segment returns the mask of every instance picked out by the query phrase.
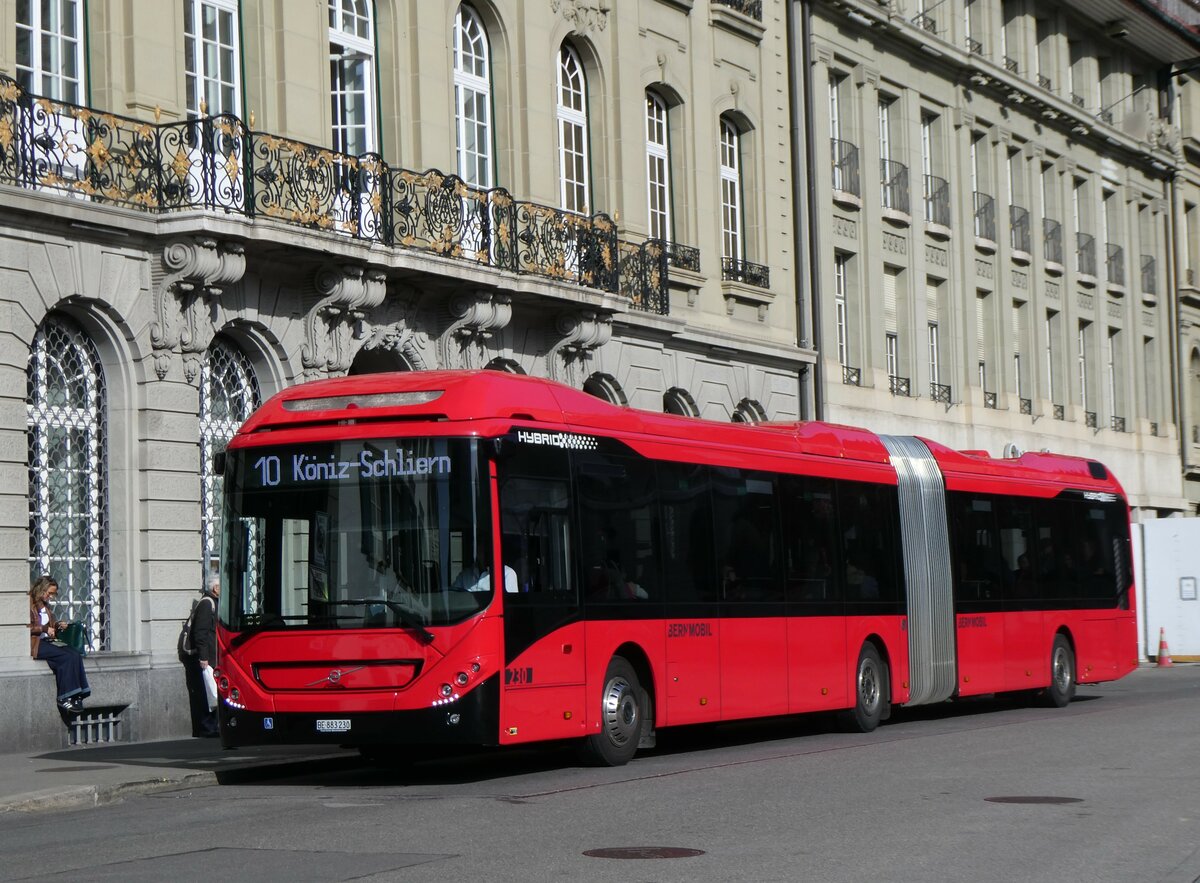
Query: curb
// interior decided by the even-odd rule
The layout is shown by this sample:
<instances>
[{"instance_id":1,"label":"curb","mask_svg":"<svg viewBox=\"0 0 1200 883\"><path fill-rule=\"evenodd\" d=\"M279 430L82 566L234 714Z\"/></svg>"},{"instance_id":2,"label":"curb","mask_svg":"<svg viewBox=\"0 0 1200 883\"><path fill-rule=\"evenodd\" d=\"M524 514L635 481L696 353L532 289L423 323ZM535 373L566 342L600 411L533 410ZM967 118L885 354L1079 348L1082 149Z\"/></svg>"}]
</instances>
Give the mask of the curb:
<instances>
[{"instance_id":1,"label":"curb","mask_svg":"<svg viewBox=\"0 0 1200 883\"><path fill-rule=\"evenodd\" d=\"M28 813L93 807L116 803L127 797L186 787L205 787L217 784L216 773L207 771L176 777L164 777L107 785L72 786L60 789L29 792L0 800L0 814L12 812Z\"/></svg>"}]
</instances>

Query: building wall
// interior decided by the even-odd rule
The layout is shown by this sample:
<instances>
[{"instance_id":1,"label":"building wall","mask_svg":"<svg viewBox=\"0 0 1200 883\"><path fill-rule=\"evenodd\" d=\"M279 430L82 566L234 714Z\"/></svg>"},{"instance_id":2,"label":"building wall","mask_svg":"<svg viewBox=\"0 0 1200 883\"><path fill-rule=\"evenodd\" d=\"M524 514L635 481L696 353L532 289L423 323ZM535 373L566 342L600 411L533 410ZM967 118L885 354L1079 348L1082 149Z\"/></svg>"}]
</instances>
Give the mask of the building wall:
<instances>
[{"instance_id":1,"label":"building wall","mask_svg":"<svg viewBox=\"0 0 1200 883\"><path fill-rule=\"evenodd\" d=\"M1010 442L1023 450L1046 449L1100 459L1119 476L1135 508L1146 517L1183 510L1179 430L1172 406L1170 175L1184 164L1177 128L1159 116L1154 76L1163 62L1147 47L1107 36L1085 4L974 1L968 15L963 0L945 0L922 17L911 4L813 3L814 116L822 260L820 349L828 418L895 433L919 432L960 449L981 449L998 456ZM909 211L885 209L882 181L881 101L891 102L887 116L890 157L909 169ZM858 148L861 192L841 190L830 142L839 137ZM948 212L934 223L927 218L922 184L927 170L947 183ZM839 360L837 310L839 278L844 278L846 348ZM1095 267L1080 264L1076 234L1094 236ZM1044 234L1044 217L1061 224L1062 256L1054 253ZM977 215L977 192L992 198L994 232ZM1010 204L1027 211L1028 241L1014 228ZM937 390L929 343L929 323L937 324ZM1120 250L1124 266L1108 261L1109 247ZM895 361L889 362L888 334L895 335Z\"/></svg>"},{"instance_id":2,"label":"building wall","mask_svg":"<svg viewBox=\"0 0 1200 883\"><path fill-rule=\"evenodd\" d=\"M209 468L200 458L200 378L213 345L229 346L249 360L263 398L291 383L358 370L503 366L596 388L638 407L662 411L667 400L713 420L747 416L747 402L772 419L800 418L802 374L815 355L797 345L787 38L784 0L763 2L761 18L706 0L542 0L475 4L490 39L496 183L552 215L559 204L554 83L559 46L569 40L587 69L593 206L616 221L621 241L638 245L648 236L644 94L654 86L669 100L675 243L699 250L699 268L672 267L664 312L648 309L633 295L572 282L549 260L518 273L472 257L467 248L404 240L386 244L354 230L324 202L262 205L254 201L282 175L333 167L326 3L239 2L241 99L234 111L270 156L226 151L209 174L235 182L254 161L253 191L205 206L145 211L146 203L130 203L138 128L186 119L182 3L86 3L86 77L81 105L117 116L93 163L129 174L106 184L0 164L0 441L0 574L0 699L10 711L0 723L0 739L13 750L57 746L65 736L52 708L53 681L44 664L28 659L25 587L30 584L30 467L27 371L36 330L60 315L77 323L99 352L106 389L106 485L103 571L108 601L103 646L87 658L94 703L127 704L124 729L130 739L156 738L187 733L187 697L174 646L178 629L202 583L201 499ZM414 188L427 168L455 172L454 92L450 45L455 5L376 0L377 148L388 166L411 170ZM769 271L769 281L723 278L717 129L723 113L740 126L746 260ZM90 167L75 136L94 114L52 103L40 125L58 139L59 173ZM0 0L0 75L17 76L16 0ZM160 179L176 187L217 154L176 143L179 179L164 164Z\"/></svg>"}]
</instances>

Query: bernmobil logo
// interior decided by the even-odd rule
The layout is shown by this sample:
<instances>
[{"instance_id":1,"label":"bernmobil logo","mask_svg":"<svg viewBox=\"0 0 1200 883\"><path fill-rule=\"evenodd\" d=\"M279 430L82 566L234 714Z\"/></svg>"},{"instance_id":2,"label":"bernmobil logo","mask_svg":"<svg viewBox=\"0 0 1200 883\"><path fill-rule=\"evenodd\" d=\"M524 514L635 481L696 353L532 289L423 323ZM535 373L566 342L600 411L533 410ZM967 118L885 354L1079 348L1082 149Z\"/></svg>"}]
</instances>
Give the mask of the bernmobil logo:
<instances>
[{"instance_id":1,"label":"bernmobil logo","mask_svg":"<svg viewBox=\"0 0 1200 883\"><path fill-rule=\"evenodd\" d=\"M668 624L667 629L667 638L696 637L712 637L714 633L710 622L677 622Z\"/></svg>"},{"instance_id":2,"label":"bernmobil logo","mask_svg":"<svg viewBox=\"0 0 1200 883\"><path fill-rule=\"evenodd\" d=\"M599 443L595 437L562 432L545 432L529 430L517 430L516 435L518 441L522 443L557 447L566 449L591 451L597 449Z\"/></svg>"}]
</instances>

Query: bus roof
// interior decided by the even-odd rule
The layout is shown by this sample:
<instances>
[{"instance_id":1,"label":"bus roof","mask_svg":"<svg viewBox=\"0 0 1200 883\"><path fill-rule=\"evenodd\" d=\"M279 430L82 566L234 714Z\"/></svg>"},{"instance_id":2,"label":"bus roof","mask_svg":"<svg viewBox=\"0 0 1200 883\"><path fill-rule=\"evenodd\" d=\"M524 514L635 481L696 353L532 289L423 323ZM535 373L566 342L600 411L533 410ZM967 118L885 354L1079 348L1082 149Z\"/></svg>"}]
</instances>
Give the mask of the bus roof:
<instances>
[{"instance_id":1,"label":"bus roof","mask_svg":"<svg viewBox=\"0 0 1200 883\"><path fill-rule=\"evenodd\" d=\"M427 421L448 422L509 421L539 423L576 431L589 431L651 441L697 443L787 456L799 454L886 465L891 459L878 435L862 428L815 421L769 422L749 424L716 421L648 411L612 404L585 392L547 379L492 370L446 370L379 373L308 382L286 388L269 399L240 427L240 437L262 432L353 422ZM1120 491L1114 479L1097 461L1046 453L1025 453L1018 457L993 458L976 451L958 451L923 438L946 477L1055 481Z\"/></svg>"}]
</instances>

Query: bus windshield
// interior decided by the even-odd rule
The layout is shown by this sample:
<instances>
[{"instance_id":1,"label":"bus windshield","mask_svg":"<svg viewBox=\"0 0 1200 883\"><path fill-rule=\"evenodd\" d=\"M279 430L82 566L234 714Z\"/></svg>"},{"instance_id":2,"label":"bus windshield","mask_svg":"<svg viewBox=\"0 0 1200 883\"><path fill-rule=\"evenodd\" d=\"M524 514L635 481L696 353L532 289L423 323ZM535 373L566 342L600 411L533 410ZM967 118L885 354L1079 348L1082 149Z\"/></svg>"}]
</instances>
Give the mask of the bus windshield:
<instances>
[{"instance_id":1,"label":"bus windshield","mask_svg":"<svg viewBox=\"0 0 1200 883\"><path fill-rule=\"evenodd\" d=\"M406 438L348 441L230 450L226 457L221 570L223 590L220 609L222 623L231 630L407 628L424 632L425 627L458 623L487 606L492 596L487 467L475 439Z\"/></svg>"}]
</instances>

